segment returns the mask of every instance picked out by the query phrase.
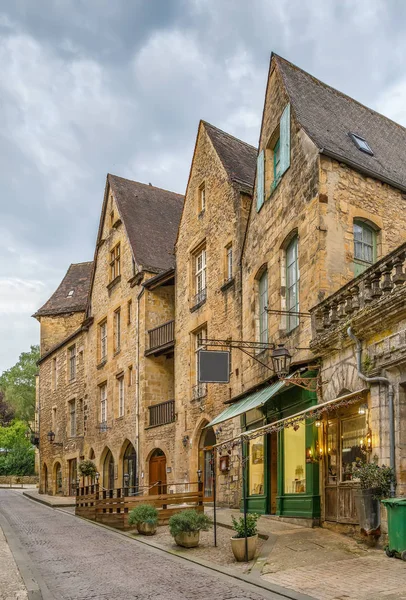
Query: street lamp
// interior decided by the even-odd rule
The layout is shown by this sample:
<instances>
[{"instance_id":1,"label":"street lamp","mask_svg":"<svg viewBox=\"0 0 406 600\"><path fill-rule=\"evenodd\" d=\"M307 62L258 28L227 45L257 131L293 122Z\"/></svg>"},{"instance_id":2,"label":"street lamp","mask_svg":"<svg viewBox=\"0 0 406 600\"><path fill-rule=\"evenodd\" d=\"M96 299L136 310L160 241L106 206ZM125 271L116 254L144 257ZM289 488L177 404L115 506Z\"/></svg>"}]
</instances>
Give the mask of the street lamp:
<instances>
[{"instance_id":1,"label":"street lamp","mask_svg":"<svg viewBox=\"0 0 406 600\"><path fill-rule=\"evenodd\" d=\"M63 443L53 441L55 440L55 434L52 430L50 431L49 431L47 435L48 439L48 441L52 444L56 446L63 446Z\"/></svg>"},{"instance_id":2,"label":"street lamp","mask_svg":"<svg viewBox=\"0 0 406 600\"><path fill-rule=\"evenodd\" d=\"M199 469L197 470L198 482L199 484L201 481L202 471L203 470Z\"/></svg>"},{"instance_id":3,"label":"street lamp","mask_svg":"<svg viewBox=\"0 0 406 600\"><path fill-rule=\"evenodd\" d=\"M95 475L96 485L98 485L100 476L99 472L96 472Z\"/></svg>"},{"instance_id":4,"label":"street lamp","mask_svg":"<svg viewBox=\"0 0 406 600\"><path fill-rule=\"evenodd\" d=\"M292 357L289 352L287 348L285 348L283 344L279 344L277 347L272 350L271 357L273 369L277 376L281 379L285 378L289 374L289 370Z\"/></svg>"},{"instance_id":5,"label":"street lamp","mask_svg":"<svg viewBox=\"0 0 406 600\"><path fill-rule=\"evenodd\" d=\"M124 487L127 488L128 488L129 484L129 479L130 477L128 473L126 473L123 475L124 483Z\"/></svg>"}]
</instances>

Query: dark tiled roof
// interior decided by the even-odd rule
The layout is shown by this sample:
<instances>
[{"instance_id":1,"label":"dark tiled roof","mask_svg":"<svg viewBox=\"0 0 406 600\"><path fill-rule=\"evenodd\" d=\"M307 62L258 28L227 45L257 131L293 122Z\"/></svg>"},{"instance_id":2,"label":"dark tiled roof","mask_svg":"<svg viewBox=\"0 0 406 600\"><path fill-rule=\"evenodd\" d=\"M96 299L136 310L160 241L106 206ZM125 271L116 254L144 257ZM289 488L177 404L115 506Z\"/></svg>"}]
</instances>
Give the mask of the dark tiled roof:
<instances>
[{"instance_id":1,"label":"dark tiled roof","mask_svg":"<svg viewBox=\"0 0 406 600\"><path fill-rule=\"evenodd\" d=\"M204 126L212 142L214 147L230 178L234 182L244 184L253 189L256 166L257 149L250 145L219 129L208 123L203 121Z\"/></svg>"},{"instance_id":2,"label":"dark tiled roof","mask_svg":"<svg viewBox=\"0 0 406 600\"><path fill-rule=\"evenodd\" d=\"M368 108L342 93L329 86L274 53L272 58L276 63L281 73L297 119L309 136L321 151L365 172L377 178L402 187L406 187L406 129L384 116ZM355 133L367 141L374 154L371 156L359 150L349 136L349 132Z\"/></svg>"},{"instance_id":3,"label":"dark tiled roof","mask_svg":"<svg viewBox=\"0 0 406 600\"><path fill-rule=\"evenodd\" d=\"M83 262L85 263L71 264L66 274L58 288L50 298L34 315L35 317L39 316L54 315L75 312L85 311L90 287L93 262ZM73 291L72 295L68 294Z\"/></svg>"},{"instance_id":4,"label":"dark tiled roof","mask_svg":"<svg viewBox=\"0 0 406 600\"><path fill-rule=\"evenodd\" d=\"M108 179L116 200L120 214L125 226L136 261L142 268L156 272L164 271L174 266L175 261L174 252L174 246L182 210L184 197L179 194L109 174Z\"/></svg>"}]
</instances>

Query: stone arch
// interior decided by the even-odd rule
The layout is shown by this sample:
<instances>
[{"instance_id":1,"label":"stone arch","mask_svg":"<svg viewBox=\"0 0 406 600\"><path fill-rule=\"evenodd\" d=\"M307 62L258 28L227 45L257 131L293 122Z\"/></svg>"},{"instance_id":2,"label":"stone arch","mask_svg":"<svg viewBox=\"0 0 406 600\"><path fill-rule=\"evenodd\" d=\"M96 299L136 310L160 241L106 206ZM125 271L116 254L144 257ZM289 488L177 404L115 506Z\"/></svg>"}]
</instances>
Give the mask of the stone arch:
<instances>
[{"instance_id":1,"label":"stone arch","mask_svg":"<svg viewBox=\"0 0 406 600\"><path fill-rule=\"evenodd\" d=\"M89 460L93 460L94 462L95 458L95 453L93 448L90 448L88 455L89 455Z\"/></svg>"},{"instance_id":2,"label":"stone arch","mask_svg":"<svg viewBox=\"0 0 406 600\"><path fill-rule=\"evenodd\" d=\"M115 477L115 463L113 455L109 447L107 445L103 451L100 458L100 467L99 471L101 475L102 487L105 489L114 489Z\"/></svg>"},{"instance_id":3,"label":"stone arch","mask_svg":"<svg viewBox=\"0 0 406 600\"><path fill-rule=\"evenodd\" d=\"M323 377L327 376L326 378L328 382L323 390L323 400L326 401L332 400L343 394L343 390L346 390L346 393L350 393L364 387L363 382L359 379L357 368L352 359L348 359L335 366L327 372L323 372Z\"/></svg>"},{"instance_id":4,"label":"stone arch","mask_svg":"<svg viewBox=\"0 0 406 600\"><path fill-rule=\"evenodd\" d=\"M151 495L167 493L167 475L166 471L167 465L167 456L163 450L159 447L153 450L150 454L148 465L149 493Z\"/></svg>"},{"instance_id":5,"label":"stone arch","mask_svg":"<svg viewBox=\"0 0 406 600\"><path fill-rule=\"evenodd\" d=\"M189 482L197 482L197 472L199 469L203 471L202 457L200 445L201 440L204 433L204 429L206 426L212 419L208 414L203 415L196 425L191 438L192 442L191 453L189 459Z\"/></svg>"}]
</instances>

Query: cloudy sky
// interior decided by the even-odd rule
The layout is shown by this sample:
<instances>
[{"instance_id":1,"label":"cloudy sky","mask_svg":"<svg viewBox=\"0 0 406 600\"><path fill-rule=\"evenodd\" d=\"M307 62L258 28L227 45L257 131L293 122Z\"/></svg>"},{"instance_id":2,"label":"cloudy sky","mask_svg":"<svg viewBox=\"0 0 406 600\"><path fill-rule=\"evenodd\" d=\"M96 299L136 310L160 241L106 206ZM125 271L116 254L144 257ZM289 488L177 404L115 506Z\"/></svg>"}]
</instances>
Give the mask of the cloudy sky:
<instances>
[{"instance_id":1,"label":"cloudy sky","mask_svg":"<svg viewBox=\"0 0 406 600\"><path fill-rule=\"evenodd\" d=\"M39 324L30 316L54 291L70 263L92 259L106 173L111 173L184 193L199 118L204 119L253 144L257 143L269 59L272 49L338 89L406 125L406 38L404 31L406 4L403 0L9 0L0 0L0 142L1 146L0 291L0 371L13 365L19 354L38 340Z\"/></svg>"}]
</instances>

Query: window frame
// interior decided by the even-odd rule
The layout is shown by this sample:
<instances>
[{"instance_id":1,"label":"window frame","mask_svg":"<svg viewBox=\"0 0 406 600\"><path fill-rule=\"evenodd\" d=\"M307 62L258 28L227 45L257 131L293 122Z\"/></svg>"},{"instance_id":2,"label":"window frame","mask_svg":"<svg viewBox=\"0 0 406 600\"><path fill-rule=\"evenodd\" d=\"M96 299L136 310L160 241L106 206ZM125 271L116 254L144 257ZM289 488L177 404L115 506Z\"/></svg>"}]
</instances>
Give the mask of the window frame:
<instances>
[{"instance_id":1,"label":"window frame","mask_svg":"<svg viewBox=\"0 0 406 600\"><path fill-rule=\"evenodd\" d=\"M132 299L131 299L127 301L127 325L130 325L132 322Z\"/></svg>"},{"instance_id":2,"label":"window frame","mask_svg":"<svg viewBox=\"0 0 406 600\"><path fill-rule=\"evenodd\" d=\"M366 270L376 262L377 258L377 230L368 222L359 218L354 218L353 223L353 258L354 264L358 265ZM365 247L371 248L372 261L365 259L364 248ZM361 243L363 257L356 256L356 245ZM368 243L363 239L365 231L371 234L372 243ZM362 239L357 241L355 229L356 227L360 227Z\"/></svg>"},{"instance_id":3,"label":"window frame","mask_svg":"<svg viewBox=\"0 0 406 600\"><path fill-rule=\"evenodd\" d=\"M118 277L121 275L121 244L119 241L110 251L110 260L109 264L110 268L110 282L114 281Z\"/></svg>"},{"instance_id":4,"label":"window frame","mask_svg":"<svg viewBox=\"0 0 406 600\"><path fill-rule=\"evenodd\" d=\"M105 383L100 385L100 423L103 424L107 423L107 383Z\"/></svg>"},{"instance_id":5,"label":"window frame","mask_svg":"<svg viewBox=\"0 0 406 600\"><path fill-rule=\"evenodd\" d=\"M77 416L76 403L76 399L73 399L68 402L69 410L69 437L76 437L77 433Z\"/></svg>"},{"instance_id":6,"label":"window frame","mask_svg":"<svg viewBox=\"0 0 406 600\"><path fill-rule=\"evenodd\" d=\"M114 353L118 353L121 349L121 307L120 307L114 311Z\"/></svg>"},{"instance_id":7,"label":"window frame","mask_svg":"<svg viewBox=\"0 0 406 600\"><path fill-rule=\"evenodd\" d=\"M233 247L232 243L229 243L226 247L226 275L225 280L226 282L231 281L232 278L233 280Z\"/></svg>"},{"instance_id":8,"label":"window frame","mask_svg":"<svg viewBox=\"0 0 406 600\"><path fill-rule=\"evenodd\" d=\"M274 145L272 150L273 154L273 168L274 182L278 181L282 175L281 170L281 166L280 145L280 135Z\"/></svg>"},{"instance_id":9,"label":"window frame","mask_svg":"<svg viewBox=\"0 0 406 600\"><path fill-rule=\"evenodd\" d=\"M107 319L106 319L99 324L100 350L100 361L102 362L106 360L107 360L108 346L108 336L107 323Z\"/></svg>"},{"instance_id":10,"label":"window frame","mask_svg":"<svg viewBox=\"0 0 406 600\"><path fill-rule=\"evenodd\" d=\"M204 247L194 254L194 288L195 296L197 299L197 303L201 302L206 298L207 278L207 260L206 247ZM201 259L201 264L199 268L199 259Z\"/></svg>"},{"instance_id":11,"label":"window frame","mask_svg":"<svg viewBox=\"0 0 406 600\"><path fill-rule=\"evenodd\" d=\"M205 182L204 182L199 186L198 191L198 213L201 214L205 212L206 208L206 189Z\"/></svg>"},{"instance_id":12,"label":"window frame","mask_svg":"<svg viewBox=\"0 0 406 600\"><path fill-rule=\"evenodd\" d=\"M124 375L122 375L122 376L118 378L118 416L119 418L124 416L125 412L125 386Z\"/></svg>"},{"instance_id":13,"label":"window frame","mask_svg":"<svg viewBox=\"0 0 406 600\"><path fill-rule=\"evenodd\" d=\"M68 348L69 356L69 382L73 382L76 380L77 370L77 359L76 344L74 344Z\"/></svg>"},{"instance_id":14,"label":"window frame","mask_svg":"<svg viewBox=\"0 0 406 600\"><path fill-rule=\"evenodd\" d=\"M286 289L285 293L286 303L286 330L290 332L297 328L300 322L298 314L290 315L290 310L299 314L300 306L299 286L300 284L299 259L299 239L297 233L287 245L285 249L285 267ZM294 267L294 278L293 283L290 283L289 272L290 267ZM293 288L296 288L296 300L293 304L291 301L291 296ZM294 248L293 261L289 263L289 252L291 248Z\"/></svg>"},{"instance_id":15,"label":"window frame","mask_svg":"<svg viewBox=\"0 0 406 600\"><path fill-rule=\"evenodd\" d=\"M269 333L268 329L269 325L268 320L268 313L266 309L268 305L268 294L269 290L268 279L268 269L266 268L262 273L258 279L258 340L260 343L267 344L269 339Z\"/></svg>"}]
</instances>

